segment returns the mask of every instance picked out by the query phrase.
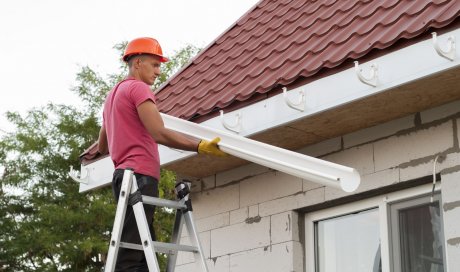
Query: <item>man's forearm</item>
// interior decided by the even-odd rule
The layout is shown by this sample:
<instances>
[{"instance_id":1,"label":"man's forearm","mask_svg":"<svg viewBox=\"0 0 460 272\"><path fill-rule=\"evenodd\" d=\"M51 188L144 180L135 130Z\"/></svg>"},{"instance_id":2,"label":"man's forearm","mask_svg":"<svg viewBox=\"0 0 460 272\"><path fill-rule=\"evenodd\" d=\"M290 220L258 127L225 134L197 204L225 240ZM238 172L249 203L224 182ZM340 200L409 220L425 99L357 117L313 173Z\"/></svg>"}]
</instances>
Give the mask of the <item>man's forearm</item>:
<instances>
[{"instance_id":1,"label":"man's forearm","mask_svg":"<svg viewBox=\"0 0 460 272\"><path fill-rule=\"evenodd\" d=\"M180 133L171 130L166 128L164 128L160 133L160 134L157 140L157 143L173 148L189 151L197 151L198 145L200 141L200 140L196 139L192 139Z\"/></svg>"}]
</instances>

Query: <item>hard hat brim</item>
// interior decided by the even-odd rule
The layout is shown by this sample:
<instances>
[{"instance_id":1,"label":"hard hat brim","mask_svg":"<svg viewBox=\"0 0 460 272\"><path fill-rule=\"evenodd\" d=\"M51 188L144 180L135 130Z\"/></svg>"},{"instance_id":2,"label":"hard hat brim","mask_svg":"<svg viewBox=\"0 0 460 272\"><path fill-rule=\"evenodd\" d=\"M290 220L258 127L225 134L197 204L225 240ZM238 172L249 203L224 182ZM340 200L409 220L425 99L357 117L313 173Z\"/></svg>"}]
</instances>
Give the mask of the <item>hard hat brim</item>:
<instances>
[{"instance_id":1,"label":"hard hat brim","mask_svg":"<svg viewBox=\"0 0 460 272\"><path fill-rule=\"evenodd\" d=\"M143 54L147 55L151 55L159 57L160 61L160 62L164 63L169 61L169 58L160 55L154 54L150 54L142 52L138 52L136 53L132 53L128 55L123 56L123 58L122 58L124 62L128 62L128 60L132 57L136 55L143 55Z\"/></svg>"}]
</instances>

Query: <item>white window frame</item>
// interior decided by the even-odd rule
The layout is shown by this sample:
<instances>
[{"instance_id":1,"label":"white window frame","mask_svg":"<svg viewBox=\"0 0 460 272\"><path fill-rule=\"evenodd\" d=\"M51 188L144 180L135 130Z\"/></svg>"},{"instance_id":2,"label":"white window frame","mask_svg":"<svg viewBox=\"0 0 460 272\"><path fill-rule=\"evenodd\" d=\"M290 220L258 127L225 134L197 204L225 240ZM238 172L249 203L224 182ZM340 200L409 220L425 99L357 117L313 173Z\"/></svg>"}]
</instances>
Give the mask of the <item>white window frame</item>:
<instances>
[{"instance_id":1,"label":"white window frame","mask_svg":"<svg viewBox=\"0 0 460 272\"><path fill-rule=\"evenodd\" d=\"M319 221L352 213L374 208L378 208L379 218L381 255L382 267L382 272L391 272L391 255L389 225L389 210L392 203L398 202L426 195L432 193L432 184L427 184L374 197L339 206L313 212L305 214L305 242L305 272L315 272L315 241L314 224ZM439 194L441 189L441 184L437 183L434 191ZM446 248L446 243L443 247ZM449 271L447 267L446 271Z\"/></svg>"}]
</instances>

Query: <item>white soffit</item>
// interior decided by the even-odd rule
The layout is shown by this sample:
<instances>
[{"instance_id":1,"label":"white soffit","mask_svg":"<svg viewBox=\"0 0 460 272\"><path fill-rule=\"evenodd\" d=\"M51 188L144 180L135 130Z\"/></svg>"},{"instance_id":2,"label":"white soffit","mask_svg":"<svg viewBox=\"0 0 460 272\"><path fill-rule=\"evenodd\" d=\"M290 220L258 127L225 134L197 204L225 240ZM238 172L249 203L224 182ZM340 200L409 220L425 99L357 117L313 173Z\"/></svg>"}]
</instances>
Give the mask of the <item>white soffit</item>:
<instances>
[{"instance_id":1,"label":"white soffit","mask_svg":"<svg viewBox=\"0 0 460 272\"><path fill-rule=\"evenodd\" d=\"M318 114L324 111L333 109L360 99L387 91L399 86L460 66L460 57L456 56L452 61L437 54L432 38L377 58L369 62L359 64L363 78L370 78L372 66L378 66L377 75L378 79L375 87L362 82L358 77L355 67L343 71L314 81L287 92L288 99L295 105L300 101L299 91L304 93L303 111L292 108L286 103L283 93L245 107L233 112L216 117L199 124L214 129L228 131L227 126L239 132L231 132L243 136L249 136L304 118ZM89 172L93 181L96 176L110 181L114 168L109 157L81 167L81 177ZM195 155L196 153L176 150L160 145L159 149L162 166ZM437 36L438 45L442 50L447 51L449 47L448 42L449 37L460 38L460 28ZM86 191L90 189L82 183L80 187L80 192ZM107 181L100 180L102 187Z\"/></svg>"}]
</instances>

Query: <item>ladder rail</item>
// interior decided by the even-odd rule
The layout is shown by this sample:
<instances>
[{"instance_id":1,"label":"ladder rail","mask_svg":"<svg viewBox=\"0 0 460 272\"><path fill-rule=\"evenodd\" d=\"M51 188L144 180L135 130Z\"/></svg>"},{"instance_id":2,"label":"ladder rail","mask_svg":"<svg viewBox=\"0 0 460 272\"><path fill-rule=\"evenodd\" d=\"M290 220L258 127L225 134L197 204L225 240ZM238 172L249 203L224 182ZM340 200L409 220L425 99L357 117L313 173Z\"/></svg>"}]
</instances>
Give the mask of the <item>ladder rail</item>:
<instances>
[{"instance_id":1,"label":"ladder rail","mask_svg":"<svg viewBox=\"0 0 460 272\"><path fill-rule=\"evenodd\" d=\"M141 242L146 259L149 270L155 272L160 272L159 265L156 257L152 239L150 231L142 201L140 201L132 206L137 224L138 229L141 240ZM138 187L134 176L134 180L131 189L132 195L138 191Z\"/></svg>"},{"instance_id":2,"label":"ladder rail","mask_svg":"<svg viewBox=\"0 0 460 272\"><path fill-rule=\"evenodd\" d=\"M202 245L201 245L197 230L194 224L193 216L191 212L189 211L184 214L184 218L186 227L189 235L190 240L192 244L193 245L198 248L199 252L194 252L195 259L195 263L200 270L201 271L208 271L206 260L204 256Z\"/></svg>"},{"instance_id":3,"label":"ladder rail","mask_svg":"<svg viewBox=\"0 0 460 272\"><path fill-rule=\"evenodd\" d=\"M115 268L117 255L119 250L121 238L125 216L128 203L128 199L131 186L133 182L133 176L131 171L125 170L123 177L123 182L121 188L114 221L113 229L110 241L109 250L107 256L107 262L105 268L105 272L113 272Z\"/></svg>"},{"instance_id":4,"label":"ladder rail","mask_svg":"<svg viewBox=\"0 0 460 272\"><path fill-rule=\"evenodd\" d=\"M177 210L176 213L174 226L173 233L171 238L171 242L175 244L179 244L180 243L184 220L183 219L183 215L182 210ZM178 254L169 254L168 257L166 271L169 272L174 272L177 261L177 258Z\"/></svg>"}]
</instances>

